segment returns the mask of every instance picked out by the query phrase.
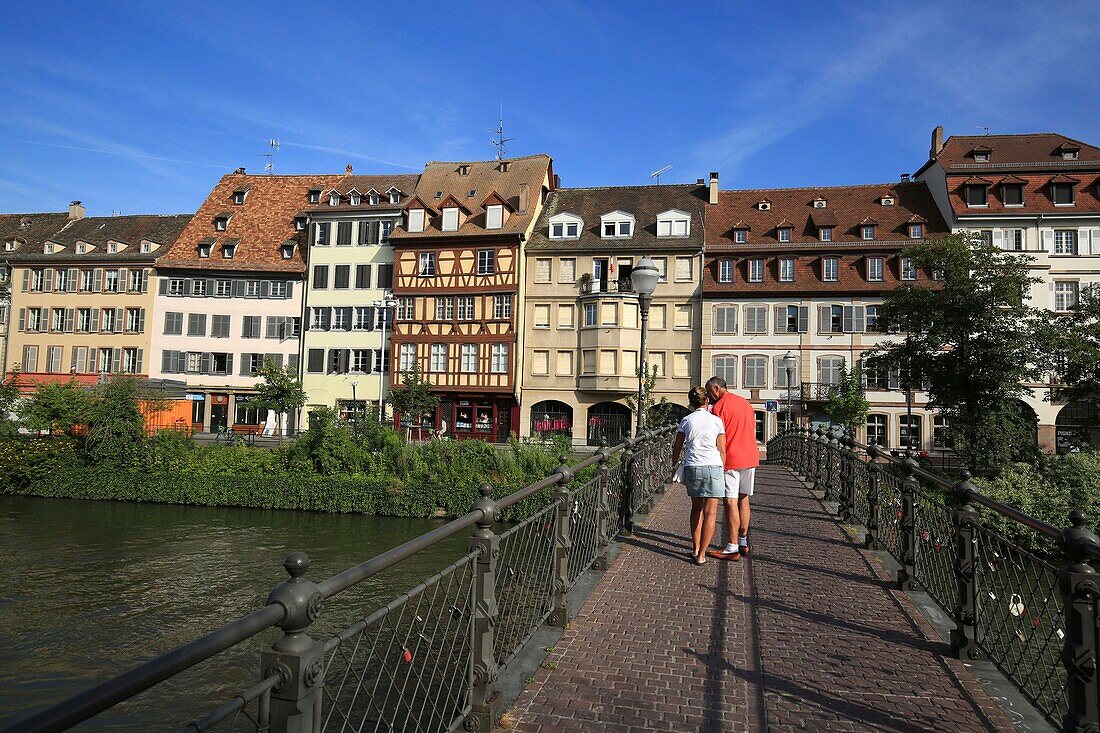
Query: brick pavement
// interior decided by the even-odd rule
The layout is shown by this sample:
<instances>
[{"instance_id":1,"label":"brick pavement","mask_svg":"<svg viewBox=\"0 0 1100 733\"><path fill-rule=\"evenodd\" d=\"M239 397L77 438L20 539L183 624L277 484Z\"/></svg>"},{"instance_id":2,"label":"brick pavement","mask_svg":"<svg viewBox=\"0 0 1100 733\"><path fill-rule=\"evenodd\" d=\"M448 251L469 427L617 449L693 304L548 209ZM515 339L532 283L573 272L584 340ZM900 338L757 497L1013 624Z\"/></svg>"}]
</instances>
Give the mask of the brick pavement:
<instances>
[{"instance_id":1,"label":"brick pavement","mask_svg":"<svg viewBox=\"0 0 1100 733\"><path fill-rule=\"evenodd\" d=\"M529 733L599 731L998 731L1013 730L1010 722L934 632L904 594L893 590L879 563L850 541L841 527L785 468L761 467L754 504L752 559L736 562L713 560L698 568L688 561L687 516L689 503L681 488L670 491L629 541L508 715L513 730Z\"/></svg>"}]
</instances>

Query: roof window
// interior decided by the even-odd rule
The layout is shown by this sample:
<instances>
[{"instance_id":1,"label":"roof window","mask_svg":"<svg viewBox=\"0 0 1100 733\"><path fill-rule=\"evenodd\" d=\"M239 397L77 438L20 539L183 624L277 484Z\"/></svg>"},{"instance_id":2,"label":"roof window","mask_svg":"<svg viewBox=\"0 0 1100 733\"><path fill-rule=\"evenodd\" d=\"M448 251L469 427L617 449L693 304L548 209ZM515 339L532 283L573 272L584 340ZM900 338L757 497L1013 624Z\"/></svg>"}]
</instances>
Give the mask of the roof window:
<instances>
[{"instance_id":1,"label":"roof window","mask_svg":"<svg viewBox=\"0 0 1100 733\"><path fill-rule=\"evenodd\" d=\"M658 213L657 218L657 237L685 237L690 235L690 214L681 210L673 209Z\"/></svg>"},{"instance_id":2,"label":"roof window","mask_svg":"<svg viewBox=\"0 0 1100 733\"><path fill-rule=\"evenodd\" d=\"M767 199L763 199L757 202L756 207L759 211L769 211L771 208L771 201Z\"/></svg>"},{"instance_id":3,"label":"roof window","mask_svg":"<svg viewBox=\"0 0 1100 733\"><path fill-rule=\"evenodd\" d=\"M337 191L334 190L329 194L328 201L329 206L337 206L340 204L341 196Z\"/></svg>"},{"instance_id":4,"label":"roof window","mask_svg":"<svg viewBox=\"0 0 1100 733\"><path fill-rule=\"evenodd\" d=\"M971 207L983 207L988 206L988 182L976 181L968 182L964 187L964 194L967 205Z\"/></svg>"},{"instance_id":5,"label":"roof window","mask_svg":"<svg viewBox=\"0 0 1100 733\"><path fill-rule=\"evenodd\" d=\"M1058 147L1058 152L1063 160L1077 160L1079 156L1079 146L1067 142Z\"/></svg>"},{"instance_id":6,"label":"roof window","mask_svg":"<svg viewBox=\"0 0 1100 733\"><path fill-rule=\"evenodd\" d=\"M389 203L394 204L400 203L401 193L397 188L393 188L388 192L389 196Z\"/></svg>"},{"instance_id":7,"label":"roof window","mask_svg":"<svg viewBox=\"0 0 1100 733\"><path fill-rule=\"evenodd\" d=\"M1071 206L1075 205L1075 193L1074 189L1077 182L1067 177L1060 177L1053 180L1050 185L1051 195L1051 199L1056 206Z\"/></svg>"},{"instance_id":8,"label":"roof window","mask_svg":"<svg viewBox=\"0 0 1100 733\"><path fill-rule=\"evenodd\" d=\"M310 189L307 196L308 202L315 204L320 202L321 193L322 193L320 189Z\"/></svg>"},{"instance_id":9,"label":"roof window","mask_svg":"<svg viewBox=\"0 0 1100 733\"><path fill-rule=\"evenodd\" d=\"M231 238L230 239L226 239L222 246L222 255L223 259L234 259L240 239Z\"/></svg>"},{"instance_id":10,"label":"roof window","mask_svg":"<svg viewBox=\"0 0 1100 733\"><path fill-rule=\"evenodd\" d=\"M978 146L971 151L971 155L975 162L990 162L991 159L992 149L986 146Z\"/></svg>"},{"instance_id":11,"label":"roof window","mask_svg":"<svg viewBox=\"0 0 1100 733\"><path fill-rule=\"evenodd\" d=\"M19 240L11 240L5 241L4 246L4 250L8 252L12 252L17 250L20 244Z\"/></svg>"},{"instance_id":12,"label":"roof window","mask_svg":"<svg viewBox=\"0 0 1100 733\"><path fill-rule=\"evenodd\" d=\"M468 198L472 198L477 195L477 190L478 189L474 188L470 189L467 195Z\"/></svg>"},{"instance_id":13,"label":"roof window","mask_svg":"<svg viewBox=\"0 0 1100 733\"><path fill-rule=\"evenodd\" d=\"M361 196L358 191L354 191L349 194L349 199L350 205L355 206L359 206L361 202Z\"/></svg>"},{"instance_id":14,"label":"roof window","mask_svg":"<svg viewBox=\"0 0 1100 733\"><path fill-rule=\"evenodd\" d=\"M287 260L292 259L294 254L295 246L294 242L288 242L281 245L281 253L282 259Z\"/></svg>"},{"instance_id":15,"label":"roof window","mask_svg":"<svg viewBox=\"0 0 1100 733\"><path fill-rule=\"evenodd\" d=\"M368 203L373 206L379 204L380 198L378 192L373 190L368 193Z\"/></svg>"},{"instance_id":16,"label":"roof window","mask_svg":"<svg viewBox=\"0 0 1100 733\"><path fill-rule=\"evenodd\" d=\"M617 238L625 238L632 237L634 228L635 220L632 214L617 210L601 216L601 237L606 239Z\"/></svg>"},{"instance_id":17,"label":"roof window","mask_svg":"<svg viewBox=\"0 0 1100 733\"><path fill-rule=\"evenodd\" d=\"M304 231L306 228L307 221L305 216L296 216L294 219L295 229L298 231Z\"/></svg>"},{"instance_id":18,"label":"roof window","mask_svg":"<svg viewBox=\"0 0 1100 733\"><path fill-rule=\"evenodd\" d=\"M216 215L213 221L215 231L227 231L227 228L231 215L227 213Z\"/></svg>"},{"instance_id":19,"label":"roof window","mask_svg":"<svg viewBox=\"0 0 1100 733\"><path fill-rule=\"evenodd\" d=\"M232 195L232 200L234 205L243 205L245 202L249 188L237 188Z\"/></svg>"},{"instance_id":20,"label":"roof window","mask_svg":"<svg viewBox=\"0 0 1100 733\"><path fill-rule=\"evenodd\" d=\"M813 208L818 209L823 209L827 207L827 202L824 198L819 196L812 201Z\"/></svg>"},{"instance_id":21,"label":"roof window","mask_svg":"<svg viewBox=\"0 0 1100 733\"><path fill-rule=\"evenodd\" d=\"M570 213L561 213L551 217L549 221L549 237L552 239L576 239L580 237L580 232L583 225L583 220L579 217Z\"/></svg>"},{"instance_id":22,"label":"roof window","mask_svg":"<svg viewBox=\"0 0 1100 733\"><path fill-rule=\"evenodd\" d=\"M880 197L880 205L886 207L891 207L895 205L895 200L893 196L889 194L885 194Z\"/></svg>"},{"instance_id":23,"label":"roof window","mask_svg":"<svg viewBox=\"0 0 1100 733\"><path fill-rule=\"evenodd\" d=\"M465 176L469 175L470 166L467 164L459 165L457 170L460 175Z\"/></svg>"}]
</instances>

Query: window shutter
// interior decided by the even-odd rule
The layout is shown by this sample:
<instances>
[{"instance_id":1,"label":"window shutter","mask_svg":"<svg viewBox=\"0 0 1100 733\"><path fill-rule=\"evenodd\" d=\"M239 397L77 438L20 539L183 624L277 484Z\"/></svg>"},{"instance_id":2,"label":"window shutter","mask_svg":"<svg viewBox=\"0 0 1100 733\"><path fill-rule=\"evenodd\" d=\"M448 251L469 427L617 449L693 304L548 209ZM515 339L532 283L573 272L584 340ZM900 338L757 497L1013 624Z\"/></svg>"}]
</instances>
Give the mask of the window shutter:
<instances>
[{"instance_id":1,"label":"window shutter","mask_svg":"<svg viewBox=\"0 0 1100 733\"><path fill-rule=\"evenodd\" d=\"M67 333L74 333L74 327L75 309L71 308L66 308L64 312L64 320L63 331Z\"/></svg>"},{"instance_id":2,"label":"window shutter","mask_svg":"<svg viewBox=\"0 0 1100 733\"><path fill-rule=\"evenodd\" d=\"M31 274L29 269L23 269L22 292L28 292L30 285L30 274Z\"/></svg>"},{"instance_id":3,"label":"window shutter","mask_svg":"<svg viewBox=\"0 0 1100 733\"><path fill-rule=\"evenodd\" d=\"M187 353L180 351L173 352L176 359L176 372L181 373L185 373L186 369Z\"/></svg>"},{"instance_id":4,"label":"window shutter","mask_svg":"<svg viewBox=\"0 0 1100 733\"><path fill-rule=\"evenodd\" d=\"M854 306L844 305L846 306L842 306L842 331L845 333L852 333L854 329Z\"/></svg>"},{"instance_id":5,"label":"window shutter","mask_svg":"<svg viewBox=\"0 0 1100 733\"><path fill-rule=\"evenodd\" d=\"M151 269L142 269L142 282L140 292L144 293L148 292L148 288L149 282L151 275ZM208 282L208 296L210 291Z\"/></svg>"},{"instance_id":6,"label":"window shutter","mask_svg":"<svg viewBox=\"0 0 1100 733\"><path fill-rule=\"evenodd\" d=\"M1091 245L1090 254L1095 255L1100 255L1100 229L1091 229Z\"/></svg>"},{"instance_id":7,"label":"window shutter","mask_svg":"<svg viewBox=\"0 0 1100 733\"><path fill-rule=\"evenodd\" d=\"M209 374L212 372L213 360L213 355L209 352L201 352L199 360L199 372L203 374Z\"/></svg>"},{"instance_id":8,"label":"window shutter","mask_svg":"<svg viewBox=\"0 0 1100 733\"><path fill-rule=\"evenodd\" d=\"M375 328L377 317L376 309L373 307L367 307L366 311L366 330L374 330Z\"/></svg>"},{"instance_id":9,"label":"window shutter","mask_svg":"<svg viewBox=\"0 0 1100 733\"><path fill-rule=\"evenodd\" d=\"M293 353L288 356L287 367L293 371L293 372L297 373L298 369L298 360L299 356L297 353Z\"/></svg>"},{"instance_id":10,"label":"window shutter","mask_svg":"<svg viewBox=\"0 0 1100 733\"><path fill-rule=\"evenodd\" d=\"M340 373L348 373L349 369L350 349L342 349L340 353Z\"/></svg>"},{"instance_id":11,"label":"window shutter","mask_svg":"<svg viewBox=\"0 0 1100 733\"><path fill-rule=\"evenodd\" d=\"M324 349L309 349L307 359L307 371L311 373L322 373L324 370Z\"/></svg>"},{"instance_id":12,"label":"window shutter","mask_svg":"<svg viewBox=\"0 0 1100 733\"><path fill-rule=\"evenodd\" d=\"M270 297L271 289L271 285L270 281L264 281L260 283L260 298L266 298Z\"/></svg>"},{"instance_id":13,"label":"window shutter","mask_svg":"<svg viewBox=\"0 0 1100 733\"><path fill-rule=\"evenodd\" d=\"M121 348L113 348L111 351L110 373L117 373L120 371L121 361Z\"/></svg>"},{"instance_id":14,"label":"window shutter","mask_svg":"<svg viewBox=\"0 0 1100 733\"><path fill-rule=\"evenodd\" d=\"M808 306L799 306L798 311L798 332L805 333L808 331Z\"/></svg>"},{"instance_id":15,"label":"window shutter","mask_svg":"<svg viewBox=\"0 0 1100 733\"><path fill-rule=\"evenodd\" d=\"M162 360L161 371L164 373L172 373L175 361L174 352L166 350L162 352ZM74 353L74 361L75 359L75 351Z\"/></svg>"},{"instance_id":16,"label":"window shutter","mask_svg":"<svg viewBox=\"0 0 1100 733\"><path fill-rule=\"evenodd\" d=\"M122 333L124 328L124 309L120 307L115 309L114 333Z\"/></svg>"},{"instance_id":17,"label":"window shutter","mask_svg":"<svg viewBox=\"0 0 1100 733\"><path fill-rule=\"evenodd\" d=\"M998 249L1007 249L1005 233L1000 229L994 229L992 233L992 245Z\"/></svg>"},{"instance_id":18,"label":"window shutter","mask_svg":"<svg viewBox=\"0 0 1100 733\"><path fill-rule=\"evenodd\" d=\"M283 368L283 354L279 353L267 355L267 358L274 362L277 367L281 369Z\"/></svg>"},{"instance_id":19,"label":"window shutter","mask_svg":"<svg viewBox=\"0 0 1100 733\"><path fill-rule=\"evenodd\" d=\"M67 292L77 292L77 288L79 275L79 270L74 268L68 269L68 277Z\"/></svg>"},{"instance_id":20,"label":"window shutter","mask_svg":"<svg viewBox=\"0 0 1100 733\"><path fill-rule=\"evenodd\" d=\"M137 333L144 333L145 325L146 309L142 308L140 308L138 313Z\"/></svg>"},{"instance_id":21,"label":"window shutter","mask_svg":"<svg viewBox=\"0 0 1100 733\"><path fill-rule=\"evenodd\" d=\"M92 271L92 292L99 293L103 293L103 269L98 267Z\"/></svg>"},{"instance_id":22,"label":"window shutter","mask_svg":"<svg viewBox=\"0 0 1100 733\"><path fill-rule=\"evenodd\" d=\"M1055 245L1054 244L1054 232L1050 229L1046 229L1041 232L1043 247L1047 252L1053 254Z\"/></svg>"},{"instance_id":23,"label":"window shutter","mask_svg":"<svg viewBox=\"0 0 1100 733\"><path fill-rule=\"evenodd\" d=\"M119 270L119 292L127 292L129 289L129 274L128 269L124 268Z\"/></svg>"},{"instance_id":24,"label":"window shutter","mask_svg":"<svg viewBox=\"0 0 1100 733\"><path fill-rule=\"evenodd\" d=\"M18 331L22 332L25 331L26 323L26 308L19 308L18 325Z\"/></svg>"},{"instance_id":25,"label":"window shutter","mask_svg":"<svg viewBox=\"0 0 1100 733\"><path fill-rule=\"evenodd\" d=\"M90 317L89 332L94 333L99 332L99 321L100 311L97 307L90 309Z\"/></svg>"},{"instance_id":26,"label":"window shutter","mask_svg":"<svg viewBox=\"0 0 1100 733\"><path fill-rule=\"evenodd\" d=\"M853 332L863 333L866 332L866 314L864 306L853 306Z\"/></svg>"},{"instance_id":27,"label":"window shutter","mask_svg":"<svg viewBox=\"0 0 1100 733\"><path fill-rule=\"evenodd\" d=\"M167 295L168 291L168 287L169 283L167 279L162 277L159 281L158 291L160 295Z\"/></svg>"},{"instance_id":28,"label":"window shutter","mask_svg":"<svg viewBox=\"0 0 1100 733\"><path fill-rule=\"evenodd\" d=\"M265 338L272 339L277 337L279 325L279 317L271 316L267 316L265 322Z\"/></svg>"},{"instance_id":29,"label":"window shutter","mask_svg":"<svg viewBox=\"0 0 1100 733\"><path fill-rule=\"evenodd\" d=\"M250 363L252 360L252 354L242 354L241 362L239 366L239 375L244 376L249 376L251 370L249 369Z\"/></svg>"},{"instance_id":30,"label":"window shutter","mask_svg":"<svg viewBox=\"0 0 1100 733\"><path fill-rule=\"evenodd\" d=\"M1089 229L1083 228L1078 230L1078 244L1077 253L1081 255L1087 254L1091 254L1090 239Z\"/></svg>"},{"instance_id":31,"label":"window shutter","mask_svg":"<svg viewBox=\"0 0 1100 733\"><path fill-rule=\"evenodd\" d=\"M818 305L818 333L828 333L831 328L831 309L829 305Z\"/></svg>"},{"instance_id":32,"label":"window shutter","mask_svg":"<svg viewBox=\"0 0 1100 733\"><path fill-rule=\"evenodd\" d=\"M44 269L42 292L53 292L53 285L54 271L51 269Z\"/></svg>"},{"instance_id":33,"label":"window shutter","mask_svg":"<svg viewBox=\"0 0 1100 733\"><path fill-rule=\"evenodd\" d=\"M293 297L294 283L293 281L288 280L284 291L285 295L284 294L285 299L289 299Z\"/></svg>"},{"instance_id":34,"label":"window shutter","mask_svg":"<svg viewBox=\"0 0 1100 733\"><path fill-rule=\"evenodd\" d=\"M322 329L327 331L331 329L332 317L332 308L321 308L321 325Z\"/></svg>"},{"instance_id":35,"label":"window shutter","mask_svg":"<svg viewBox=\"0 0 1100 733\"><path fill-rule=\"evenodd\" d=\"M245 282L242 280L234 280L232 283L232 297L244 297L245 289Z\"/></svg>"},{"instance_id":36,"label":"window shutter","mask_svg":"<svg viewBox=\"0 0 1100 733\"><path fill-rule=\"evenodd\" d=\"M1048 302L1047 307L1053 310L1056 302L1055 297L1055 284L1053 281L1048 284Z\"/></svg>"},{"instance_id":37,"label":"window shutter","mask_svg":"<svg viewBox=\"0 0 1100 733\"><path fill-rule=\"evenodd\" d=\"M137 358L136 362L135 373L139 374L143 374L143 349L137 349Z\"/></svg>"},{"instance_id":38,"label":"window shutter","mask_svg":"<svg viewBox=\"0 0 1100 733\"><path fill-rule=\"evenodd\" d=\"M192 285L193 283L192 278L186 278L184 281L184 295L189 297L192 293L193 289Z\"/></svg>"}]
</instances>

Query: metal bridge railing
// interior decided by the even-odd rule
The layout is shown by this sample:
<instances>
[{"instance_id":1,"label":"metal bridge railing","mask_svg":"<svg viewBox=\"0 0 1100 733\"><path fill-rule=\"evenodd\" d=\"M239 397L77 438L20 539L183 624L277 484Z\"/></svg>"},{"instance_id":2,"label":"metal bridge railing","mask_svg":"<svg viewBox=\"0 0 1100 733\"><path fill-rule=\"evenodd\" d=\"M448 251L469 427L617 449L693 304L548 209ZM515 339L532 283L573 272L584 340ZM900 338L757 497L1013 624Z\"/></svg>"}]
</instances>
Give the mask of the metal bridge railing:
<instances>
[{"instance_id":1,"label":"metal bridge railing","mask_svg":"<svg viewBox=\"0 0 1100 733\"><path fill-rule=\"evenodd\" d=\"M982 495L966 474L956 484L919 467L914 452L898 459L876 445L865 446L822 427L797 427L780 434L768 443L768 462L788 466L838 505L839 517L857 521L867 528L865 546L886 551L898 562L897 582L902 590L921 588L955 621L950 640L953 653L962 659L987 659L994 663L1047 720L1064 731L1100 731L1100 540L1082 512L1070 512L1068 528L1057 528ZM996 529L1006 522L1026 528L1038 539L1038 548L1023 547Z\"/></svg>"},{"instance_id":2,"label":"metal bridge railing","mask_svg":"<svg viewBox=\"0 0 1100 733\"><path fill-rule=\"evenodd\" d=\"M62 731L275 626L284 632L261 656L261 680L202 718L181 727L190 733L210 731L251 731L257 733L319 733L341 731L490 731L499 724L501 707L496 679L544 622L563 628L571 618L567 593L588 567L606 568L611 544L621 530L631 530L633 514L651 504L671 470L672 426L631 438L570 467L564 459L550 476L494 502L491 487L485 484L469 513L320 583L308 579L309 558L301 552L291 553L283 564L290 578L272 590L265 607L58 704L23 719L3 724L2 733ZM414 555L473 527L466 554L398 597L322 642L307 634L329 599ZM499 535L492 530L501 510L549 489L550 505ZM578 484L575 475L591 467L596 475Z\"/></svg>"}]
</instances>

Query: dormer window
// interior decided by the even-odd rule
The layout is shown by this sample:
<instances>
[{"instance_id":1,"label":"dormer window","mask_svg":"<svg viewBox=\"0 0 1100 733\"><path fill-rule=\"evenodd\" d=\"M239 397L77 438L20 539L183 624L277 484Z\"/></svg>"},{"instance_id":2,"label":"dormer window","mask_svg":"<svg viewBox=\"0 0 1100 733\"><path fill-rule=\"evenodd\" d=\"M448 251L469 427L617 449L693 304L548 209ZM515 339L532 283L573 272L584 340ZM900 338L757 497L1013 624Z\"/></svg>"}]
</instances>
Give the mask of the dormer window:
<instances>
[{"instance_id":1,"label":"dormer window","mask_svg":"<svg viewBox=\"0 0 1100 733\"><path fill-rule=\"evenodd\" d=\"M982 145L975 148L971 151L971 156L975 162L982 163L988 163L991 159L992 149L986 146Z\"/></svg>"},{"instance_id":2,"label":"dormer window","mask_svg":"<svg viewBox=\"0 0 1100 733\"><path fill-rule=\"evenodd\" d=\"M153 242L143 241L140 246L140 252L143 254L148 254L152 252L154 247Z\"/></svg>"},{"instance_id":3,"label":"dormer window","mask_svg":"<svg viewBox=\"0 0 1100 733\"><path fill-rule=\"evenodd\" d=\"M1022 206L1024 202L1023 197L1023 183L1008 182L1001 185L1001 197L1003 206Z\"/></svg>"},{"instance_id":4,"label":"dormer window","mask_svg":"<svg viewBox=\"0 0 1100 733\"><path fill-rule=\"evenodd\" d=\"M895 202L894 198L889 195L883 195L880 199L880 205L886 207L890 207L894 206Z\"/></svg>"},{"instance_id":5,"label":"dormer window","mask_svg":"<svg viewBox=\"0 0 1100 733\"><path fill-rule=\"evenodd\" d=\"M395 189L391 189L389 192L389 204L396 204L400 203L401 193Z\"/></svg>"},{"instance_id":6,"label":"dormer window","mask_svg":"<svg viewBox=\"0 0 1100 733\"><path fill-rule=\"evenodd\" d=\"M990 152L974 152L974 160L977 162L990 162Z\"/></svg>"},{"instance_id":7,"label":"dormer window","mask_svg":"<svg viewBox=\"0 0 1100 733\"><path fill-rule=\"evenodd\" d=\"M760 211L769 211L771 208L771 204L770 200L764 199L756 203L756 208Z\"/></svg>"},{"instance_id":8,"label":"dormer window","mask_svg":"<svg viewBox=\"0 0 1100 733\"><path fill-rule=\"evenodd\" d=\"M289 260L293 258L295 249L295 244L292 242L288 242L281 245L281 255L283 260Z\"/></svg>"},{"instance_id":9,"label":"dormer window","mask_svg":"<svg viewBox=\"0 0 1100 733\"><path fill-rule=\"evenodd\" d=\"M813 200L812 204L814 209L825 209L827 205L827 201L822 197L818 197Z\"/></svg>"},{"instance_id":10,"label":"dormer window","mask_svg":"<svg viewBox=\"0 0 1100 733\"><path fill-rule=\"evenodd\" d=\"M77 243L75 246L75 254L85 254L87 245L83 243ZM13 243L9 242L8 245L15 244ZM10 249L7 251L11 251Z\"/></svg>"},{"instance_id":11,"label":"dormer window","mask_svg":"<svg viewBox=\"0 0 1100 733\"><path fill-rule=\"evenodd\" d=\"M909 225L909 237L912 239L919 239L923 237L923 225L918 223L914 223Z\"/></svg>"},{"instance_id":12,"label":"dormer window","mask_svg":"<svg viewBox=\"0 0 1100 733\"><path fill-rule=\"evenodd\" d=\"M975 207L983 207L988 206L988 184L982 183L971 183L964 186L965 199L968 206Z\"/></svg>"},{"instance_id":13,"label":"dormer window","mask_svg":"<svg viewBox=\"0 0 1100 733\"><path fill-rule=\"evenodd\" d=\"M657 215L657 237L685 237L690 235L690 214L681 210L674 209L661 212Z\"/></svg>"},{"instance_id":14,"label":"dormer window","mask_svg":"<svg viewBox=\"0 0 1100 733\"><path fill-rule=\"evenodd\" d=\"M463 164L458 167L458 171L459 175L464 176L469 175L469 165Z\"/></svg>"},{"instance_id":15,"label":"dormer window","mask_svg":"<svg viewBox=\"0 0 1100 733\"><path fill-rule=\"evenodd\" d=\"M819 227L819 240L822 242L830 242L833 240L832 233L832 227Z\"/></svg>"},{"instance_id":16,"label":"dormer window","mask_svg":"<svg viewBox=\"0 0 1100 733\"><path fill-rule=\"evenodd\" d=\"M332 207L339 206L341 197L337 191L332 191L328 198L328 205Z\"/></svg>"},{"instance_id":17,"label":"dormer window","mask_svg":"<svg viewBox=\"0 0 1100 733\"><path fill-rule=\"evenodd\" d=\"M502 228L503 224L504 207L500 204L492 204L486 207L486 229L498 229Z\"/></svg>"},{"instance_id":18,"label":"dormer window","mask_svg":"<svg viewBox=\"0 0 1100 733\"><path fill-rule=\"evenodd\" d=\"M231 216L223 214L224 215L219 215L214 218L214 230L223 232L227 230L228 222Z\"/></svg>"},{"instance_id":19,"label":"dormer window","mask_svg":"<svg viewBox=\"0 0 1100 733\"><path fill-rule=\"evenodd\" d=\"M294 218L295 230L298 231L305 231L307 223L306 217L302 216L298 216Z\"/></svg>"},{"instance_id":20,"label":"dormer window","mask_svg":"<svg viewBox=\"0 0 1100 733\"><path fill-rule=\"evenodd\" d=\"M44 254L53 254L55 251L55 245L51 243L46 243L44 246Z\"/></svg>"},{"instance_id":21,"label":"dormer window","mask_svg":"<svg viewBox=\"0 0 1100 733\"><path fill-rule=\"evenodd\" d=\"M408 216L407 230L410 232L423 232L425 227L425 210L421 208L407 210Z\"/></svg>"},{"instance_id":22,"label":"dormer window","mask_svg":"<svg viewBox=\"0 0 1100 733\"><path fill-rule=\"evenodd\" d=\"M1078 146L1071 143L1064 143L1058 148L1058 152L1063 160L1077 160L1079 156L1079 152L1080 148Z\"/></svg>"},{"instance_id":23,"label":"dormer window","mask_svg":"<svg viewBox=\"0 0 1100 733\"><path fill-rule=\"evenodd\" d=\"M748 230L744 228L738 228L734 230L734 241L737 243L742 244L747 242L747 238Z\"/></svg>"},{"instance_id":24,"label":"dormer window","mask_svg":"<svg viewBox=\"0 0 1100 733\"><path fill-rule=\"evenodd\" d=\"M357 192L352 192L349 196L350 205L355 206L359 206L361 202L361 195Z\"/></svg>"},{"instance_id":25,"label":"dormer window","mask_svg":"<svg viewBox=\"0 0 1100 733\"><path fill-rule=\"evenodd\" d=\"M549 235L551 239L578 239L583 222L581 218L571 213L560 213L550 218L550 233Z\"/></svg>"},{"instance_id":26,"label":"dormer window","mask_svg":"<svg viewBox=\"0 0 1100 733\"><path fill-rule=\"evenodd\" d=\"M442 212L442 231L457 231L459 224L459 211L458 207L443 207Z\"/></svg>"},{"instance_id":27,"label":"dormer window","mask_svg":"<svg viewBox=\"0 0 1100 733\"><path fill-rule=\"evenodd\" d=\"M1051 198L1055 206L1073 206L1075 203L1075 189L1076 181L1067 177L1060 177L1053 180L1050 185L1051 194Z\"/></svg>"},{"instance_id":28,"label":"dormer window","mask_svg":"<svg viewBox=\"0 0 1100 733\"><path fill-rule=\"evenodd\" d=\"M875 225L871 224L861 225L861 238L864 240L869 241L875 239Z\"/></svg>"},{"instance_id":29,"label":"dormer window","mask_svg":"<svg viewBox=\"0 0 1100 733\"><path fill-rule=\"evenodd\" d=\"M601 216L601 234L602 238L623 238L632 237L635 221L633 215L626 212L617 210Z\"/></svg>"},{"instance_id":30,"label":"dormer window","mask_svg":"<svg viewBox=\"0 0 1100 733\"><path fill-rule=\"evenodd\" d=\"M232 196L232 200L234 205L244 205L248 191L248 188L238 188L233 192Z\"/></svg>"},{"instance_id":31,"label":"dormer window","mask_svg":"<svg viewBox=\"0 0 1100 733\"><path fill-rule=\"evenodd\" d=\"M316 204L320 202L321 193L322 193L320 189L309 189L307 201L312 204Z\"/></svg>"},{"instance_id":32,"label":"dormer window","mask_svg":"<svg viewBox=\"0 0 1100 733\"><path fill-rule=\"evenodd\" d=\"M211 255L212 249L216 241L216 239L212 237L201 239L197 246L198 256L201 258L209 258Z\"/></svg>"},{"instance_id":33,"label":"dormer window","mask_svg":"<svg viewBox=\"0 0 1100 733\"><path fill-rule=\"evenodd\" d=\"M236 239L227 239L222 246L222 255L223 259L233 259L236 253L239 241Z\"/></svg>"},{"instance_id":34,"label":"dormer window","mask_svg":"<svg viewBox=\"0 0 1100 733\"><path fill-rule=\"evenodd\" d=\"M118 243L112 241L107 243L107 253L114 254L118 252Z\"/></svg>"},{"instance_id":35,"label":"dormer window","mask_svg":"<svg viewBox=\"0 0 1100 733\"><path fill-rule=\"evenodd\" d=\"M1076 160L1078 157L1078 150L1062 150L1062 156L1063 160Z\"/></svg>"},{"instance_id":36,"label":"dormer window","mask_svg":"<svg viewBox=\"0 0 1100 733\"><path fill-rule=\"evenodd\" d=\"M777 228L777 237L779 242L787 243L791 241L792 227L782 226Z\"/></svg>"},{"instance_id":37,"label":"dormer window","mask_svg":"<svg viewBox=\"0 0 1100 733\"><path fill-rule=\"evenodd\" d=\"M17 240L9 240L4 243L4 250L7 252L12 252L17 250L19 243ZM79 247L83 245L78 245Z\"/></svg>"}]
</instances>

